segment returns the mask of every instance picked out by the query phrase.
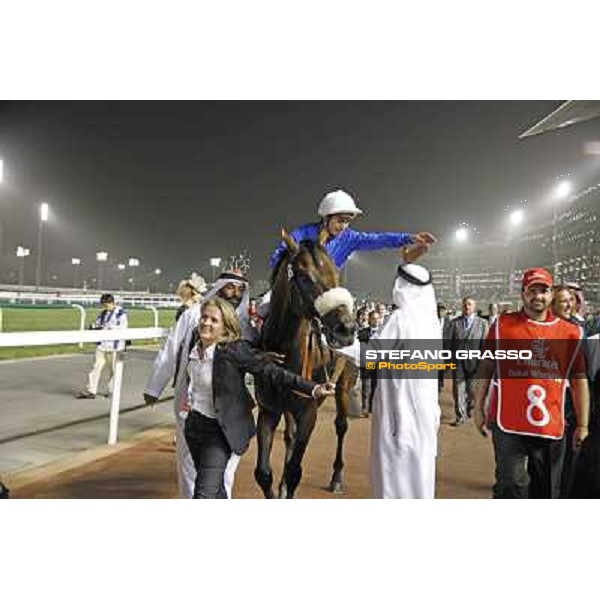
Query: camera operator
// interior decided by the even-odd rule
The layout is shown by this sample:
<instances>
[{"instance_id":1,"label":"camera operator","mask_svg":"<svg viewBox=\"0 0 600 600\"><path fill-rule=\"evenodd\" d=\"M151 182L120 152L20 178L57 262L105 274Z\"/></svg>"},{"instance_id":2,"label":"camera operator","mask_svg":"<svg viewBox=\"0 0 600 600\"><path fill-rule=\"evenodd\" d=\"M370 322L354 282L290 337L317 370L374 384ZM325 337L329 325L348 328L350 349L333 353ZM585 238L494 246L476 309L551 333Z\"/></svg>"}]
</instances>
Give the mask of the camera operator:
<instances>
[{"instance_id":1,"label":"camera operator","mask_svg":"<svg viewBox=\"0 0 600 600\"><path fill-rule=\"evenodd\" d=\"M114 370L117 353L124 350L126 346L126 340L117 340L98 342L95 354L94 366L88 375L88 381L86 390L77 394L76 399L94 399L98 391L98 385L104 367L108 365L109 373L109 379L107 396L112 394ZM100 302L103 308L93 325L89 328L96 330L104 330L127 329L128 323L126 311L121 307L116 305L113 294L106 293L101 296Z\"/></svg>"}]
</instances>

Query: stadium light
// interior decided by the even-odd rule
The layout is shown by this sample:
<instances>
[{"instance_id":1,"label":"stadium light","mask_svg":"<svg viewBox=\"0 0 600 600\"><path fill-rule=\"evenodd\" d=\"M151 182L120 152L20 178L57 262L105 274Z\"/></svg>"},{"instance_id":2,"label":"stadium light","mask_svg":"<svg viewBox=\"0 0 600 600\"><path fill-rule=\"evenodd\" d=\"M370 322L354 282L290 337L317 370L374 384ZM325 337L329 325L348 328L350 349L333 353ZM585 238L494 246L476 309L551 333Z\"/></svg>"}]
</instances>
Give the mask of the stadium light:
<instances>
[{"instance_id":1,"label":"stadium light","mask_svg":"<svg viewBox=\"0 0 600 600\"><path fill-rule=\"evenodd\" d=\"M131 288L133 292L134 289L134 283L133 270L135 267L139 267L140 263L139 259L134 257L130 257L128 261L128 265L132 270L132 275L130 279L129 280L131 284Z\"/></svg>"},{"instance_id":2,"label":"stadium light","mask_svg":"<svg viewBox=\"0 0 600 600\"><path fill-rule=\"evenodd\" d=\"M76 288L78 287L78 281L81 269L80 267L81 263L82 262L80 258L73 257L72 259L71 257L71 264L76 268L73 283L73 287Z\"/></svg>"},{"instance_id":3,"label":"stadium light","mask_svg":"<svg viewBox=\"0 0 600 600\"><path fill-rule=\"evenodd\" d=\"M515 226L519 225L523 222L524 218L524 211L519 209L514 211L510 214L509 220L511 225Z\"/></svg>"},{"instance_id":4,"label":"stadium light","mask_svg":"<svg viewBox=\"0 0 600 600\"><path fill-rule=\"evenodd\" d=\"M553 227L552 244L553 266L553 275L557 277L558 257L557 247L558 229L558 202L553 202L553 218L552 223ZM563 179L557 185L554 191L554 200L564 200L568 197L572 190L572 185L570 181Z\"/></svg>"},{"instance_id":5,"label":"stadium light","mask_svg":"<svg viewBox=\"0 0 600 600\"><path fill-rule=\"evenodd\" d=\"M24 282L24 278L25 258L30 255L30 250L21 246L18 246L16 252L16 256L21 259L19 266L19 286L23 286Z\"/></svg>"},{"instance_id":6,"label":"stadium light","mask_svg":"<svg viewBox=\"0 0 600 600\"><path fill-rule=\"evenodd\" d=\"M48 221L49 211L49 207L48 203L44 202L40 204L39 212L40 216L38 230L37 262L36 269L36 289L39 288L41 281L43 250L43 233L44 223Z\"/></svg>"},{"instance_id":7,"label":"stadium light","mask_svg":"<svg viewBox=\"0 0 600 600\"><path fill-rule=\"evenodd\" d=\"M103 279L103 263L107 262L108 258L108 253L105 251L100 251L96 253L96 259L98 263L97 282L97 289L102 289Z\"/></svg>"},{"instance_id":8,"label":"stadium light","mask_svg":"<svg viewBox=\"0 0 600 600\"><path fill-rule=\"evenodd\" d=\"M216 279L216 269L220 267L221 263L221 258L219 257L212 257L214 258L210 258L210 265L212 268L213 282L213 284Z\"/></svg>"},{"instance_id":9,"label":"stadium light","mask_svg":"<svg viewBox=\"0 0 600 600\"><path fill-rule=\"evenodd\" d=\"M121 287L121 289L123 289L124 283L124 278L126 266L124 263L117 263L117 268L120 274L119 279L119 284Z\"/></svg>"},{"instance_id":10,"label":"stadium light","mask_svg":"<svg viewBox=\"0 0 600 600\"><path fill-rule=\"evenodd\" d=\"M463 227L462 227L455 231L455 239L459 242L466 242L468 239L468 229Z\"/></svg>"},{"instance_id":11,"label":"stadium light","mask_svg":"<svg viewBox=\"0 0 600 600\"><path fill-rule=\"evenodd\" d=\"M508 213L506 232L506 290L510 296L514 293L516 280L515 275L517 246L513 241L514 233L525 220L525 211L520 208L516 208L516 201L512 206L508 205L504 211L512 211ZM521 200L517 203L522 205L526 204L527 200Z\"/></svg>"},{"instance_id":12,"label":"stadium light","mask_svg":"<svg viewBox=\"0 0 600 600\"><path fill-rule=\"evenodd\" d=\"M161 275L162 272L160 268L156 268L154 271L154 274L158 276Z\"/></svg>"},{"instance_id":13,"label":"stadium light","mask_svg":"<svg viewBox=\"0 0 600 600\"><path fill-rule=\"evenodd\" d=\"M556 186L555 190L554 195L556 199L566 199L571 192L572 188L572 184L567 180L563 180Z\"/></svg>"},{"instance_id":14,"label":"stadium light","mask_svg":"<svg viewBox=\"0 0 600 600\"><path fill-rule=\"evenodd\" d=\"M40 219L43 223L48 221L49 211L49 207L48 203L44 202L40 204Z\"/></svg>"}]
</instances>

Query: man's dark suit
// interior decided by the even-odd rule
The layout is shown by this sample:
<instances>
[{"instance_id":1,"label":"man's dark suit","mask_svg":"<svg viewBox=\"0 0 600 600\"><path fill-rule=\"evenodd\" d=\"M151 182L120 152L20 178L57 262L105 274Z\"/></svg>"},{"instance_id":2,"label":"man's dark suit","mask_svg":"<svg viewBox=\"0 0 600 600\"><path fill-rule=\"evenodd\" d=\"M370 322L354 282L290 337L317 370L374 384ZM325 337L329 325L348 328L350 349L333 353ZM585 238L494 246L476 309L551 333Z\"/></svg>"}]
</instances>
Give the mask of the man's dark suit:
<instances>
[{"instance_id":1,"label":"man's dark suit","mask_svg":"<svg viewBox=\"0 0 600 600\"><path fill-rule=\"evenodd\" d=\"M477 315L473 315L470 327L466 326L466 318L462 315L452 320L449 326L447 339L445 341L444 347L451 350L454 358L457 350L480 350L487 334L489 329L487 321ZM470 415L472 408L468 400L470 394L478 364L478 359L453 360L457 366L456 370L452 371L453 379L453 393L455 404L456 423L459 424L465 421Z\"/></svg>"},{"instance_id":2,"label":"man's dark suit","mask_svg":"<svg viewBox=\"0 0 600 600\"><path fill-rule=\"evenodd\" d=\"M445 316L443 317L439 317L440 326L442 330L442 338L445 349L446 347L446 341L449 337L450 325L452 321L452 317ZM443 388L444 382L445 370L441 370L438 374L438 391L441 392Z\"/></svg>"},{"instance_id":3,"label":"man's dark suit","mask_svg":"<svg viewBox=\"0 0 600 600\"><path fill-rule=\"evenodd\" d=\"M360 368L361 388L361 407L363 416L366 416L372 412L372 403L377 384L377 370L368 370L365 368ZM370 327L360 328L357 335L359 342L367 344L370 339L378 330Z\"/></svg>"}]
</instances>

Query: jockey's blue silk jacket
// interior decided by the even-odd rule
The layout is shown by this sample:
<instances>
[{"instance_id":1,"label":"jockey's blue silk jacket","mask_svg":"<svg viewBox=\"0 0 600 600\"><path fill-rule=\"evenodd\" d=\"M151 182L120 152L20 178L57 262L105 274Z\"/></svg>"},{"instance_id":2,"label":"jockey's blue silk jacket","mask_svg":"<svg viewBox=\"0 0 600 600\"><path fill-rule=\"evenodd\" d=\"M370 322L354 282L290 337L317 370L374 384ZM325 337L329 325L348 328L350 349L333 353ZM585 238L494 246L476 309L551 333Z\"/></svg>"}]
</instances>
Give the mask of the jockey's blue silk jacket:
<instances>
[{"instance_id":1,"label":"jockey's blue silk jacket","mask_svg":"<svg viewBox=\"0 0 600 600\"><path fill-rule=\"evenodd\" d=\"M360 232L347 227L340 235L330 238L326 241L325 248L339 270L343 267L351 254L355 251L375 250L389 248L399 248L412 242L412 234L391 232ZM316 241L320 228L320 223L312 223L301 226L290 233L291 237L297 242L308 240ZM284 242L281 242L271 256L269 261L270 269L274 268L287 247Z\"/></svg>"}]
</instances>

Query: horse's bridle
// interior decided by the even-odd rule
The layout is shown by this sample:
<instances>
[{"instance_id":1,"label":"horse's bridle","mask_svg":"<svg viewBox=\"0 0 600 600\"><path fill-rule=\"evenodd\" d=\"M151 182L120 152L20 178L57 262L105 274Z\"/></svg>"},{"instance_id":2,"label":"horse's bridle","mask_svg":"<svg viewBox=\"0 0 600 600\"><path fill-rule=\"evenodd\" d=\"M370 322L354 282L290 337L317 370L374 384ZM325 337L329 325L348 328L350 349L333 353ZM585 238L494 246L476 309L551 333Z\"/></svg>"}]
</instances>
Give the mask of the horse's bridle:
<instances>
[{"instance_id":1,"label":"horse's bridle","mask_svg":"<svg viewBox=\"0 0 600 600\"><path fill-rule=\"evenodd\" d=\"M326 290L322 289L312 277L306 273L302 273L294 272L292 267L292 276L289 281L294 287L299 296L301 301L305 308L305 312L297 315L302 317L316 319L320 322L320 316L317 311L315 306L315 302Z\"/></svg>"},{"instance_id":2,"label":"horse's bridle","mask_svg":"<svg viewBox=\"0 0 600 600\"><path fill-rule=\"evenodd\" d=\"M318 312L315 306L316 301L325 291L311 276L304 272L297 272L292 265L297 253L290 257L288 264L288 280L294 287L306 309L305 313L296 315L308 320L308 328L302 351L302 366L301 375L310 381L312 377L312 363L311 358L315 341L322 358L326 381L330 380L327 364L325 357L325 348L322 341L323 327L322 317Z\"/></svg>"}]
</instances>

